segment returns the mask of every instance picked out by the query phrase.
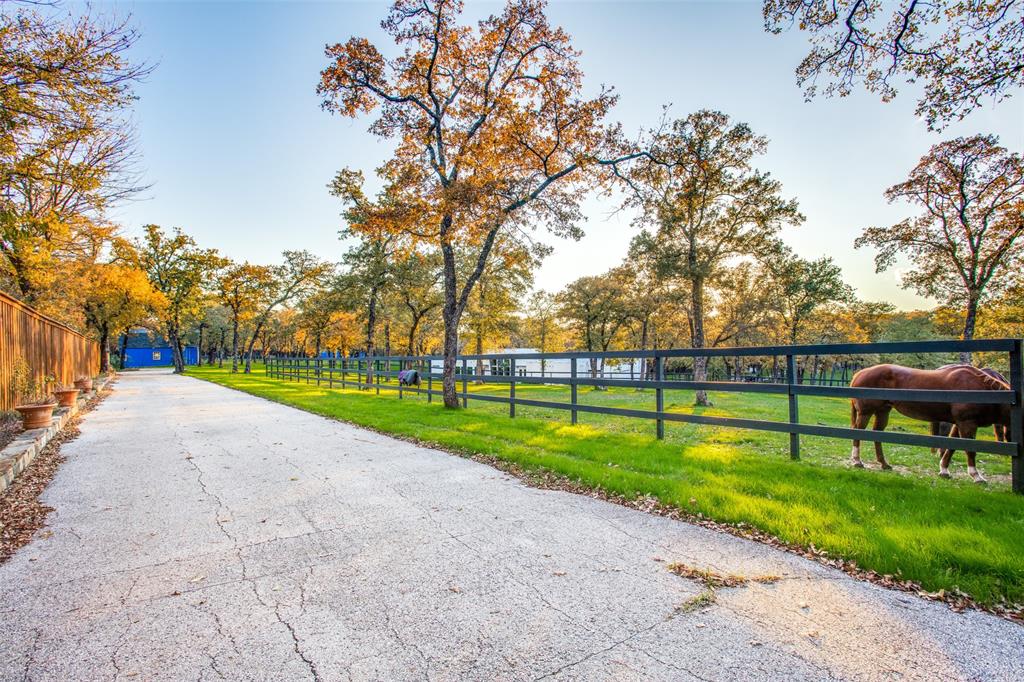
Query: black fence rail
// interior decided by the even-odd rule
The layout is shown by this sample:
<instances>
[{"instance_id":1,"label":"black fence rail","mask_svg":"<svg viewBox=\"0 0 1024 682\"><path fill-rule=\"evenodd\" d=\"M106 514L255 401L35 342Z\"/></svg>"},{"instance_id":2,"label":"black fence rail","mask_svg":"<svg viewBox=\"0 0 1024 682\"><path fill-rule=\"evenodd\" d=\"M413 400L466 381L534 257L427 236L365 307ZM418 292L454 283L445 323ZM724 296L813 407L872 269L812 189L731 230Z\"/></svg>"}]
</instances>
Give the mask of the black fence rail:
<instances>
[{"instance_id":1,"label":"black fence rail","mask_svg":"<svg viewBox=\"0 0 1024 682\"><path fill-rule=\"evenodd\" d=\"M791 459L800 459L800 435L971 451L1011 456L1012 490L1024 494L1024 428L1022 339L995 339L967 341L933 341L666 350L459 355L457 359L457 394L465 408L470 400L509 404L509 417L515 417L517 405L569 411L571 423L576 424L580 412L654 420L657 438L664 438L666 421L788 433ZM797 358L886 354L943 354L966 352L1004 353L1008 360L1010 390L976 390L966 391L858 388L806 378L814 383L802 383ZM1009 442L1001 442L799 423L799 396L850 398L858 397L908 402L1000 404L1010 405L1011 423ZM264 365L267 376L334 387L397 391L400 398L406 393L425 394L429 402L443 393L440 389L442 356L391 356L344 358L268 357ZM665 390L697 390L787 395L788 399L788 421L774 421L665 412L664 394ZM742 379L694 381L687 372L666 376L666 362L697 358L784 358L784 381ZM643 410L581 404L578 400L579 386L653 388L654 410ZM516 397L516 386L524 384L568 385L570 389L569 403ZM508 396L470 393L468 382L508 385ZM419 387L403 385L396 381L401 370L417 369L422 382ZM623 369L624 361L630 361L628 370Z\"/></svg>"}]
</instances>

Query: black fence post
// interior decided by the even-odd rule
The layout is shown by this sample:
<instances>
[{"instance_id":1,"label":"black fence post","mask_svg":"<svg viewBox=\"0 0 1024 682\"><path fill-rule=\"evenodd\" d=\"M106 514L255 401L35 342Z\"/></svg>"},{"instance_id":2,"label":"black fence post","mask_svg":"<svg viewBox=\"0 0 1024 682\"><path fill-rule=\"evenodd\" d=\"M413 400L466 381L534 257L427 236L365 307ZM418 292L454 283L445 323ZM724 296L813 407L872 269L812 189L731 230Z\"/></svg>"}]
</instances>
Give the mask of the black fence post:
<instances>
[{"instance_id":1,"label":"black fence post","mask_svg":"<svg viewBox=\"0 0 1024 682\"><path fill-rule=\"evenodd\" d=\"M468 364L467 359L464 358L462 362L462 382L463 404L463 408L468 408Z\"/></svg>"},{"instance_id":2,"label":"black fence post","mask_svg":"<svg viewBox=\"0 0 1024 682\"><path fill-rule=\"evenodd\" d=\"M373 371L374 377L374 382L376 395L380 395L380 385L381 363L379 358L374 358L374 367Z\"/></svg>"},{"instance_id":3,"label":"black fence post","mask_svg":"<svg viewBox=\"0 0 1024 682\"><path fill-rule=\"evenodd\" d=\"M427 388L428 392L427 395L427 399L428 403L432 403L433 392L432 383L432 361L427 359Z\"/></svg>"},{"instance_id":4,"label":"black fence post","mask_svg":"<svg viewBox=\"0 0 1024 682\"><path fill-rule=\"evenodd\" d=\"M571 362L570 389L572 410L571 411L571 424L575 426L578 422L578 413L575 407L577 404L577 357L572 357Z\"/></svg>"},{"instance_id":5,"label":"black fence post","mask_svg":"<svg viewBox=\"0 0 1024 682\"><path fill-rule=\"evenodd\" d=\"M798 407L798 398L793 389L796 383L796 360L795 356L791 354L786 355L789 414L789 424L799 424ZM799 434L795 432L790 432L790 456L792 460L800 460L800 445Z\"/></svg>"},{"instance_id":6,"label":"black fence post","mask_svg":"<svg viewBox=\"0 0 1024 682\"><path fill-rule=\"evenodd\" d=\"M398 368L399 375L398 380L398 395L399 399L403 399L403 394L402 383L400 374L402 370L402 361L399 361ZM389 362L389 371L390 369L390 360Z\"/></svg>"},{"instance_id":7,"label":"black fence post","mask_svg":"<svg viewBox=\"0 0 1024 682\"><path fill-rule=\"evenodd\" d=\"M1015 339L1009 355L1011 388L1014 393L1014 399L1011 408L1011 439L1015 445L1016 451L1011 460L1011 486L1014 493L1020 494L1024 493L1024 403L1024 367L1022 367L1022 339Z\"/></svg>"},{"instance_id":8,"label":"black fence post","mask_svg":"<svg viewBox=\"0 0 1024 682\"><path fill-rule=\"evenodd\" d=\"M510 359L510 390L509 413L510 418L515 418L515 402L516 388L515 384L516 368L516 361L514 357Z\"/></svg>"},{"instance_id":9,"label":"black fence post","mask_svg":"<svg viewBox=\"0 0 1024 682\"><path fill-rule=\"evenodd\" d=\"M655 356L655 371L656 381L660 382L664 381L664 357L660 356ZM656 411L660 414L664 412L664 389L659 385L656 389ZM664 439L665 431L665 420L659 417L656 421L656 429L657 439Z\"/></svg>"}]
</instances>

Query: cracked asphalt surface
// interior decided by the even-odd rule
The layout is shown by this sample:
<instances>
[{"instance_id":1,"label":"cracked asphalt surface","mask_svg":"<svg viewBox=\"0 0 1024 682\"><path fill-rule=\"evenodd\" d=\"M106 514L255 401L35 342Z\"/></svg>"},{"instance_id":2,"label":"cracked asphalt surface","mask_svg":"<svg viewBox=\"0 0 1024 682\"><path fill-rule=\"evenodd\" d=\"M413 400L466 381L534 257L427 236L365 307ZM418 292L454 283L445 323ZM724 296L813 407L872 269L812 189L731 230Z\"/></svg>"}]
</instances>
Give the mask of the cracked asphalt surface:
<instances>
[{"instance_id":1,"label":"cracked asphalt surface","mask_svg":"<svg viewBox=\"0 0 1024 682\"><path fill-rule=\"evenodd\" d=\"M533 489L488 466L342 424L194 379L153 372L123 374L113 394L83 420L80 438L62 447L67 460L42 498L54 508L49 526L0 569L0 680L241 680L828 679L1020 679L1024 664L1024 628L981 612L954 613L944 606L854 580L844 574L763 545L577 495ZM678 609L703 588L666 570L672 560L729 574L780 576L774 584L721 589L716 603L694 611Z\"/></svg>"}]
</instances>

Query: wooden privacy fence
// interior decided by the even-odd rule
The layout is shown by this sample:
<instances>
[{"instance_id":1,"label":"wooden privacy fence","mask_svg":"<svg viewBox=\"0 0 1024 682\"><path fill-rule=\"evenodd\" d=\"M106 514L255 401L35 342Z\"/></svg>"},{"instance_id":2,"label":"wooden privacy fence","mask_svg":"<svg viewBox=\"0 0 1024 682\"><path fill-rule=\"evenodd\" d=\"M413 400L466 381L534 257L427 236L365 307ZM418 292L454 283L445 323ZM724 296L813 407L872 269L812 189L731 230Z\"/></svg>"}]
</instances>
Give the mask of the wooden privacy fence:
<instances>
[{"instance_id":1,"label":"wooden privacy fence","mask_svg":"<svg viewBox=\"0 0 1024 682\"><path fill-rule=\"evenodd\" d=\"M1024 409L1021 398L1024 375L1021 339L996 339L992 340L899 342L672 350L462 355L457 357L459 392L464 408L470 399L509 404L509 416L514 418L517 405L569 411L571 423L576 424L580 412L655 420L657 438L663 438L666 421L789 433L790 457L800 459L800 435L807 435L999 454L1012 457L1012 487L1015 492L1024 493ZM875 389L800 383L796 365L799 357L915 353L946 354L964 351L1005 353L1008 359L1010 390L956 391L904 389ZM1006 404L1011 406L1010 443L799 423L799 396L852 398L857 397L915 402ZM396 390L401 398L405 392L426 394L428 401L443 393L433 385L441 379L439 368L441 356L383 356L354 358L268 357L264 368L268 376L342 388L355 387ZM788 421L773 421L665 412L664 390L699 390L786 395L788 399ZM666 380L666 358L737 357L785 357L784 382ZM579 404L578 386L628 387L654 389L654 410L642 410ZM628 379L618 370L611 377L580 370L581 361L614 361L625 359L644 359L654 371L631 372ZM570 386L569 403L516 397L516 384L549 384ZM520 369L528 361L569 361L568 371L527 372ZM469 393L468 381L509 385L508 396ZM418 369L426 387L403 386L391 382L402 368ZM483 361L491 371L482 375L473 372L477 360Z\"/></svg>"},{"instance_id":2,"label":"wooden privacy fence","mask_svg":"<svg viewBox=\"0 0 1024 682\"><path fill-rule=\"evenodd\" d=\"M95 376L99 371L100 351L98 343L7 295L0 291L0 411L12 409L15 402L11 382L13 369L18 358L24 358L38 377L52 373L60 383L70 384L80 376Z\"/></svg>"}]
</instances>

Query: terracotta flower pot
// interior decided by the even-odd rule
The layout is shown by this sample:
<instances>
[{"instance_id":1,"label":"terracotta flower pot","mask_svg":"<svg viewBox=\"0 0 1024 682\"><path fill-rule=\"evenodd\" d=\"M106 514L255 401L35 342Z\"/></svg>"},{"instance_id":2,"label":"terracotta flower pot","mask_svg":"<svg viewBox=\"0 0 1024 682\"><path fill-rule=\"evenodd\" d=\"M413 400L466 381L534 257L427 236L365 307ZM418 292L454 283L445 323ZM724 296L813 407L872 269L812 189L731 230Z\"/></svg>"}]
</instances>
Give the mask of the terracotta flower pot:
<instances>
[{"instance_id":1,"label":"terracotta flower pot","mask_svg":"<svg viewBox=\"0 0 1024 682\"><path fill-rule=\"evenodd\" d=\"M90 378L86 378L84 379L79 379L74 382L74 386L79 389L83 392L88 392L92 390L93 386L93 380Z\"/></svg>"},{"instance_id":2,"label":"terracotta flower pot","mask_svg":"<svg viewBox=\"0 0 1024 682\"><path fill-rule=\"evenodd\" d=\"M73 407L76 403L78 396L81 391L79 388L68 388L64 389L59 389L54 391L54 394L58 401L58 405L62 407Z\"/></svg>"},{"instance_id":3,"label":"terracotta flower pot","mask_svg":"<svg viewBox=\"0 0 1024 682\"><path fill-rule=\"evenodd\" d=\"M52 402L52 403L32 405L16 406L15 409L22 415L23 425L25 430L50 427L52 420L52 413L58 403Z\"/></svg>"}]
</instances>

